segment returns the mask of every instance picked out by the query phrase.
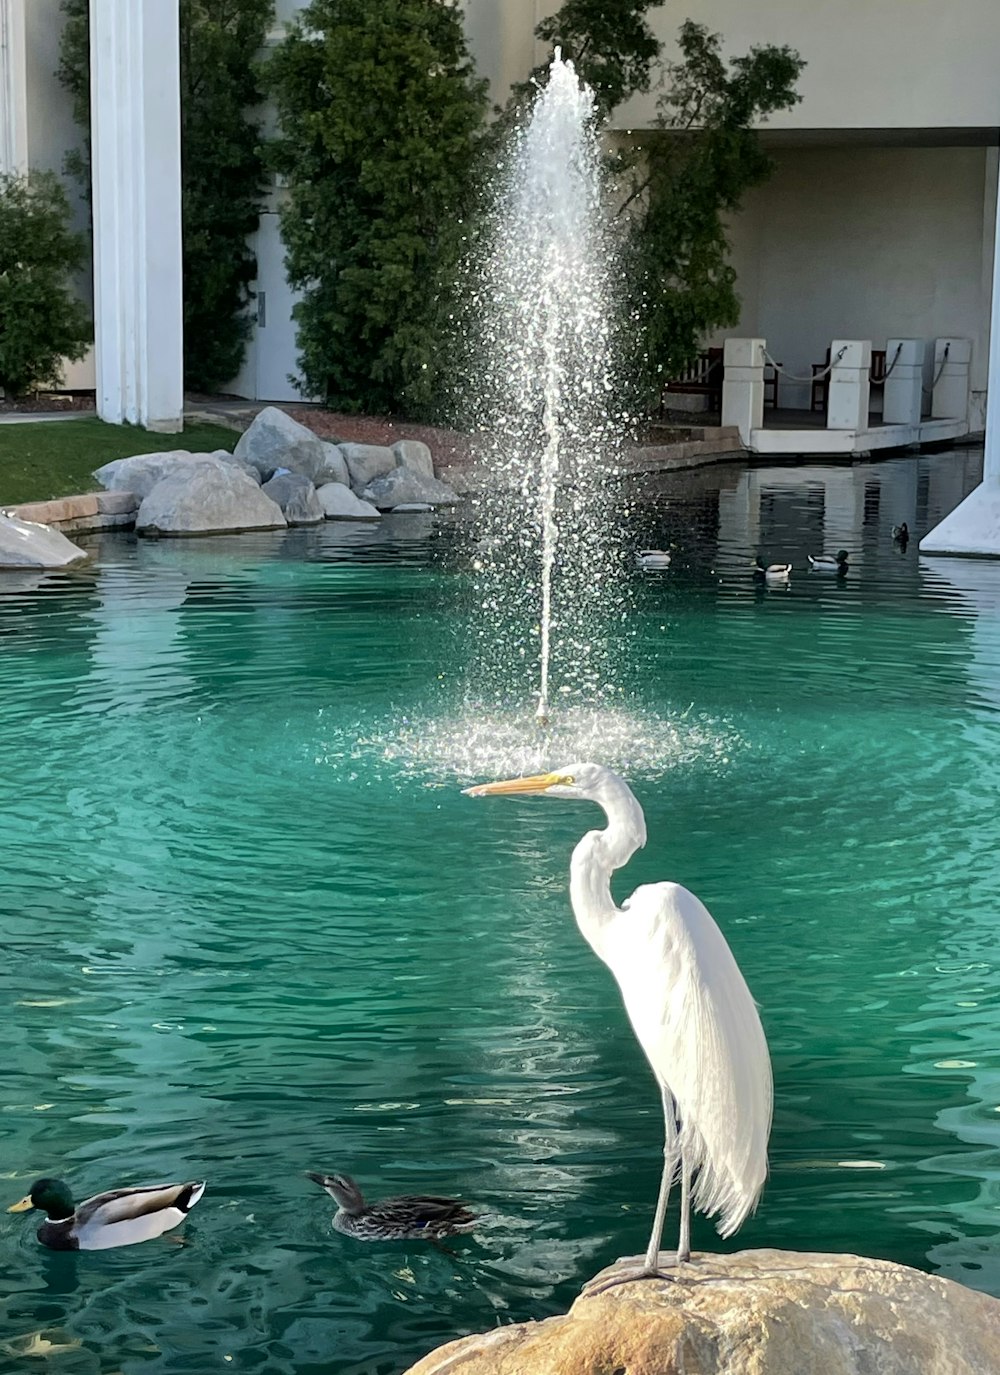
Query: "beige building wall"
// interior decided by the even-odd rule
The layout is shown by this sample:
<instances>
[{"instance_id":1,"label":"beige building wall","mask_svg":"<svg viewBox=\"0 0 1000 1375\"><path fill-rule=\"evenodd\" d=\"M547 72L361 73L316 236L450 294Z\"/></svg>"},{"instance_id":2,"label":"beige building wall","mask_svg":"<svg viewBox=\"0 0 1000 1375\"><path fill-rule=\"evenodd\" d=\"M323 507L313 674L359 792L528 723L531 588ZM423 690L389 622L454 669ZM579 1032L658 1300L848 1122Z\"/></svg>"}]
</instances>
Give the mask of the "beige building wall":
<instances>
[{"instance_id":1,"label":"beige building wall","mask_svg":"<svg viewBox=\"0 0 1000 1375\"><path fill-rule=\"evenodd\" d=\"M954 335L973 339L972 388L982 398L986 384L997 152L986 148L822 147L779 149L775 177L749 196L745 211L732 226L733 257L743 309L739 327L724 333L765 337L771 354L793 373L806 376L834 338L871 339L875 348L884 347L888 336L929 338ZM809 387L780 382L781 405L808 406Z\"/></svg>"}]
</instances>

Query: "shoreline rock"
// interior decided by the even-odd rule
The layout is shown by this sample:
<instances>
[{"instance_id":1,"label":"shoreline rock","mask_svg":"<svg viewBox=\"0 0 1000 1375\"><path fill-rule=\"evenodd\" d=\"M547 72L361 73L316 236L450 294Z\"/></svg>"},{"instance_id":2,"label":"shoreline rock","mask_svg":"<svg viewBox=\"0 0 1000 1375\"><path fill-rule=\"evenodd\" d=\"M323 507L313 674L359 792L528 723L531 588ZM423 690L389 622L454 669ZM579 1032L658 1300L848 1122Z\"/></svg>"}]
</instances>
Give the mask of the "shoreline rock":
<instances>
[{"instance_id":1,"label":"shoreline rock","mask_svg":"<svg viewBox=\"0 0 1000 1375\"><path fill-rule=\"evenodd\" d=\"M862 1257L763 1249L727 1255L697 1254L681 1278L624 1283L591 1298L580 1295L566 1315L504 1327L447 1343L408 1368L407 1375L643 1375L1000 1375L1000 1300L952 1281L887 1261ZM607 1278L621 1265L642 1261L632 1256L599 1273ZM673 1257L661 1256L666 1269Z\"/></svg>"}]
</instances>

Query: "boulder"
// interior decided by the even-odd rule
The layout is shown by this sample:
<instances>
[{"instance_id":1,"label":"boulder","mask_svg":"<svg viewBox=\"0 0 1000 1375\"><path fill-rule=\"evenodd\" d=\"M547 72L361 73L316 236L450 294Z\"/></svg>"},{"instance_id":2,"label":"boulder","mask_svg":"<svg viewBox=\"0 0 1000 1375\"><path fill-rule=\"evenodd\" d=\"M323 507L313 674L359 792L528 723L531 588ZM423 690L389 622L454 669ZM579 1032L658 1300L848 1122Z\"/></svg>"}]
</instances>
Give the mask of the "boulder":
<instances>
[{"instance_id":1,"label":"boulder","mask_svg":"<svg viewBox=\"0 0 1000 1375\"><path fill-rule=\"evenodd\" d=\"M391 448L396 458L396 466L409 468L431 478L435 476L432 457L429 447L421 441L409 440L397 441Z\"/></svg>"},{"instance_id":2,"label":"boulder","mask_svg":"<svg viewBox=\"0 0 1000 1375\"><path fill-rule=\"evenodd\" d=\"M350 443L339 446L346 462L349 474L351 487L359 492L374 479L392 472L397 465L396 455L391 447Z\"/></svg>"},{"instance_id":3,"label":"boulder","mask_svg":"<svg viewBox=\"0 0 1000 1375\"><path fill-rule=\"evenodd\" d=\"M322 522L325 514L313 483L302 474L289 472L272 478L261 486L261 491L277 503L284 515L288 525L304 525Z\"/></svg>"},{"instance_id":4,"label":"boulder","mask_svg":"<svg viewBox=\"0 0 1000 1375\"><path fill-rule=\"evenodd\" d=\"M434 508L432 504L419 502L408 502L390 508L391 514L412 514L432 512Z\"/></svg>"},{"instance_id":5,"label":"boulder","mask_svg":"<svg viewBox=\"0 0 1000 1375\"><path fill-rule=\"evenodd\" d=\"M214 532L227 532L284 527L287 523L279 506L249 477L235 465L219 463L192 465L178 469L157 483L143 499L136 516L136 529L141 532L169 535L191 535Z\"/></svg>"},{"instance_id":6,"label":"boulder","mask_svg":"<svg viewBox=\"0 0 1000 1375\"><path fill-rule=\"evenodd\" d=\"M324 478L323 482L330 481L350 485L350 477L347 464L340 446L334 443L324 441L322 446L327 459L327 470L330 476ZM322 482L315 485L323 485Z\"/></svg>"},{"instance_id":7,"label":"boulder","mask_svg":"<svg viewBox=\"0 0 1000 1375\"><path fill-rule=\"evenodd\" d=\"M60 532L46 525L25 520L0 510L0 569L59 569L84 560L88 556Z\"/></svg>"},{"instance_id":8,"label":"boulder","mask_svg":"<svg viewBox=\"0 0 1000 1375\"><path fill-rule=\"evenodd\" d=\"M399 467L386 475L373 480L361 493L363 498L382 510L413 503L436 505L453 504L458 501L458 496L451 488L432 477L428 477L410 468Z\"/></svg>"},{"instance_id":9,"label":"boulder","mask_svg":"<svg viewBox=\"0 0 1000 1375\"><path fill-rule=\"evenodd\" d=\"M349 520L378 519L380 514L375 507L357 497L350 488L339 483L331 482L320 487L316 492L327 519L345 519Z\"/></svg>"},{"instance_id":10,"label":"boulder","mask_svg":"<svg viewBox=\"0 0 1000 1375\"><path fill-rule=\"evenodd\" d=\"M279 467L308 476L315 485L336 479L324 443L311 431L276 407L265 407L255 418L234 447L234 456L255 466L263 481L268 480Z\"/></svg>"},{"instance_id":11,"label":"boulder","mask_svg":"<svg viewBox=\"0 0 1000 1375\"><path fill-rule=\"evenodd\" d=\"M106 490L134 492L140 503L160 481L176 472L189 471L198 466L214 466L243 467L226 451L222 450L211 453L194 453L184 450L172 450L159 453L140 454L108 462L92 474Z\"/></svg>"},{"instance_id":12,"label":"boulder","mask_svg":"<svg viewBox=\"0 0 1000 1375\"><path fill-rule=\"evenodd\" d=\"M956 1283L889 1262L853 1256L758 1250L728 1255L698 1255L683 1278L623 1284L590 1298L580 1296L566 1315L504 1327L449 1343L416 1363L405 1375L433 1375L446 1370L460 1375L618 1375L867 1375L1000 1375L1000 1300Z\"/></svg>"}]
</instances>

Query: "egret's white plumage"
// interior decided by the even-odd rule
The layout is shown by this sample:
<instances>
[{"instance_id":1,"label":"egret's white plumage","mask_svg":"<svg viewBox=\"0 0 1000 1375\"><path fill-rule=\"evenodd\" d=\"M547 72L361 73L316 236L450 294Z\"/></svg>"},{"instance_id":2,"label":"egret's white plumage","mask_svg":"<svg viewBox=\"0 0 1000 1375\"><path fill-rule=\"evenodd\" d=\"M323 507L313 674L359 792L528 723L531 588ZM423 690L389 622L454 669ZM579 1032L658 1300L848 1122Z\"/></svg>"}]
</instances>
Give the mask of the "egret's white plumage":
<instances>
[{"instance_id":1,"label":"egret's white plumage","mask_svg":"<svg viewBox=\"0 0 1000 1375\"><path fill-rule=\"evenodd\" d=\"M468 788L470 794L540 795L595 801L607 815L607 829L588 832L573 850L570 873L570 900L582 934L615 976L634 1030L661 1087L665 1119L664 1172L643 1274L655 1273L669 1186L679 1173L682 1187L679 1262L689 1258L689 1206L715 1217L720 1234L731 1236L755 1207L764 1186L772 1106L772 1084L769 1054L756 1006L726 940L701 900L682 886L669 882L642 886L618 909L611 896L610 877L647 841L642 809L623 778L602 766L586 762L534 777Z\"/></svg>"}]
</instances>

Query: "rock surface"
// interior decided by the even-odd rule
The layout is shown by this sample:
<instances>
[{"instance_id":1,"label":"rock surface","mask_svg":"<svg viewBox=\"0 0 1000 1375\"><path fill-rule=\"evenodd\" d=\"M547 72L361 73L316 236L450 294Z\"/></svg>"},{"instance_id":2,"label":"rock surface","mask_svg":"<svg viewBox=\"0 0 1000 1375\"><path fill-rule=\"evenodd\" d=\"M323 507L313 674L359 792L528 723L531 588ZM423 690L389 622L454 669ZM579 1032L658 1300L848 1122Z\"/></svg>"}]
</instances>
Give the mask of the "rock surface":
<instances>
[{"instance_id":1,"label":"rock surface","mask_svg":"<svg viewBox=\"0 0 1000 1375\"><path fill-rule=\"evenodd\" d=\"M287 523L279 506L248 476L235 465L219 463L182 467L158 482L143 499L136 516L136 530L167 535L187 535L284 527Z\"/></svg>"},{"instance_id":2,"label":"rock surface","mask_svg":"<svg viewBox=\"0 0 1000 1375\"><path fill-rule=\"evenodd\" d=\"M339 483L332 482L324 485L317 490L317 495L327 519L380 519L380 513L375 507L357 497L351 489Z\"/></svg>"},{"instance_id":3,"label":"rock surface","mask_svg":"<svg viewBox=\"0 0 1000 1375\"><path fill-rule=\"evenodd\" d=\"M280 506L288 525L302 525L319 523L324 520L325 512L312 482L302 474L289 472L272 478L261 486L261 491Z\"/></svg>"},{"instance_id":4,"label":"rock surface","mask_svg":"<svg viewBox=\"0 0 1000 1375\"><path fill-rule=\"evenodd\" d=\"M330 475L315 485L323 485L323 482L330 481L339 482L345 485L350 485L350 476L346 461L340 447L333 443L324 441L322 446L326 457L327 471Z\"/></svg>"},{"instance_id":5,"label":"rock surface","mask_svg":"<svg viewBox=\"0 0 1000 1375\"><path fill-rule=\"evenodd\" d=\"M885 1261L852 1256L757 1250L727 1256L699 1255L681 1281L659 1280L620 1285L592 1298L579 1297L568 1314L540 1322L512 1325L447 1344L416 1363L405 1375L604 1375L1000 1375L1000 1301L953 1282Z\"/></svg>"},{"instance_id":6,"label":"rock surface","mask_svg":"<svg viewBox=\"0 0 1000 1375\"><path fill-rule=\"evenodd\" d=\"M452 489L436 479L409 468L399 467L389 473L370 482L361 494L364 500L371 502L380 510L389 509L404 504L453 504L458 501L458 496Z\"/></svg>"},{"instance_id":7,"label":"rock surface","mask_svg":"<svg viewBox=\"0 0 1000 1375\"><path fill-rule=\"evenodd\" d=\"M235 446L234 456L247 462L256 468L263 481L268 480L277 469L283 467L306 476L317 485L336 478L325 449L329 447L311 431L276 407L267 407L259 412Z\"/></svg>"},{"instance_id":8,"label":"rock surface","mask_svg":"<svg viewBox=\"0 0 1000 1375\"><path fill-rule=\"evenodd\" d=\"M87 555L59 531L43 525L0 512L0 569L52 569L61 568L85 560Z\"/></svg>"},{"instance_id":9,"label":"rock surface","mask_svg":"<svg viewBox=\"0 0 1000 1375\"><path fill-rule=\"evenodd\" d=\"M391 447L363 444L345 444L339 447L347 465L351 486L359 492L374 479L392 472L397 465L397 456Z\"/></svg>"},{"instance_id":10,"label":"rock surface","mask_svg":"<svg viewBox=\"0 0 1000 1375\"><path fill-rule=\"evenodd\" d=\"M435 477L431 451L425 443L417 440L399 440L391 447L396 459L396 466L409 468L431 478Z\"/></svg>"},{"instance_id":11,"label":"rock surface","mask_svg":"<svg viewBox=\"0 0 1000 1375\"><path fill-rule=\"evenodd\" d=\"M140 454L112 461L95 470L93 475L106 490L134 492L140 503L161 480L176 473L192 471L199 466L234 468L241 471L243 465L234 461L233 455L223 450L206 453L193 453L182 449L158 453Z\"/></svg>"}]
</instances>

